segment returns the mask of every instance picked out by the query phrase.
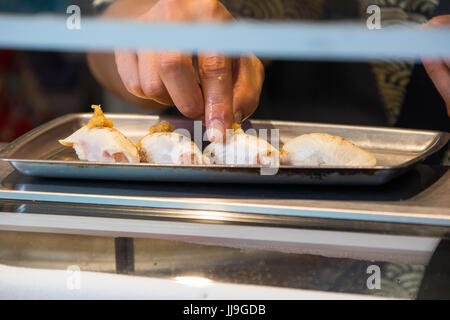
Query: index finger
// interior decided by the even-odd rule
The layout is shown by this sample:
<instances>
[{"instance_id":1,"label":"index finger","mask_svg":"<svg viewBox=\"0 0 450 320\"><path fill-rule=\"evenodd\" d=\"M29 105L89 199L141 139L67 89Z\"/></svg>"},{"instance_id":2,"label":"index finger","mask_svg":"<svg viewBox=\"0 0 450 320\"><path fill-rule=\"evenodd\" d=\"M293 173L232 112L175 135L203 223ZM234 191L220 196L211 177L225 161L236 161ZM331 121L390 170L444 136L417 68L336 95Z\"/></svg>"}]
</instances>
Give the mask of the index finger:
<instances>
[{"instance_id":1,"label":"index finger","mask_svg":"<svg viewBox=\"0 0 450 320\"><path fill-rule=\"evenodd\" d=\"M216 142L220 141L225 137L226 129L231 127L233 119L233 97L232 74L232 61L230 58L214 53L199 55L198 62L199 76L203 92L205 111L205 120L209 139Z\"/></svg>"}]
</instances>

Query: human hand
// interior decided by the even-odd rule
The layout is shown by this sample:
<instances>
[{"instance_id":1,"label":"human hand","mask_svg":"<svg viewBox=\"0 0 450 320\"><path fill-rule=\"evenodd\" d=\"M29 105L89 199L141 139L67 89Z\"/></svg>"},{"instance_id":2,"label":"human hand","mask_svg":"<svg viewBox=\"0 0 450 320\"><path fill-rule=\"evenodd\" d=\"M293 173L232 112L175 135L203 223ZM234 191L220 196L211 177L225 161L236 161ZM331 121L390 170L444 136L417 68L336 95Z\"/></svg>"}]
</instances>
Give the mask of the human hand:
<instances>
[{"instance_id":1,"label":"human hand","mask_svg":"<svg viewBox=\"0 0 450 320\"><path fill-rule=\"evenodd\" d=\"M157 52L149 50L140 50L136 52L124 50L115 50L115 60L117 69L123 84L127 90L135 96L145 99L150 99L166 105L175 105L184 116L194 119L204 120L208 131L208 136L211 141L220 141L233 122L240 122L252 114L255 110L258 104L264 78L264 69L261 61L252 54L238 57L228 57L216 52L200 52L196 58L189 54L178 52ZM138 19L146 22L178 21L227 22L235 20L224 6L217 0L159 0L153 7L142 15Z\"/></svg>"}]
</instances>

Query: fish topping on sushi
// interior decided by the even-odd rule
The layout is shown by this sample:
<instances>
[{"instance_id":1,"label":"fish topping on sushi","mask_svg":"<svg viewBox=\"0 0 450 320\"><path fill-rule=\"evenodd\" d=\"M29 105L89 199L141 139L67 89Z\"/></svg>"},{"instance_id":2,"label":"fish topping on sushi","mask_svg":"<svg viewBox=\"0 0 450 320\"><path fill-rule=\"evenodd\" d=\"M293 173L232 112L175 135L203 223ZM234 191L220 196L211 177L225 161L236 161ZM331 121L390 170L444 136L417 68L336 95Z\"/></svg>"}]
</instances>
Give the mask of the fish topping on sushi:
<instances>
[{"instance_id":1,"label":"fish topping on sushi","mask_svg":"<svg viewBox=\"0 0 450 320\"><path fill-rule=\"evenodd\" d=\"M136 146L122 133L113 127L113 121L105 117L99 105L91 105L94 110L94 114L88 123L76 131L68 137L59 141L63 146L73 147L79 159L85 161L111 162L124 163L139 163L140 161L138 152Z\"/></svg>"},{"instance_id":2,"label":"fish topping on sushi","mask_svg":"<svg viewBox=\"0 0 450 320\"><path fill-rule=\"evenodd\" d=\"M174 127L166 121L162 121L150 127L149 133L140 140L137 144L138 151L140 156L141 162L168 164L190 165L191 164L209 164L208 159L204 158L199 148L192 140L185 136L174 131Z\"/></svg>"},{"instance_id":3,"label":"fish topping on sushi","mask_svg":"<svg viewBox=\"0 0 450 320\"><path fill-rule=\"evenodd\" d=\"M114 124L112 120L106 118L100 106L101 105L92 105L91 108L94 109L94 113L87 125L86 125L88 129L91 129L96 127L100 127L113 128L113 124Z\"/></svg>"},{"instance_id":4,"label":"fish topping on sushi","mask_svg":"<svg viewBox=\"0 0 450 320\"><path fill-rule=\"evenodd\" d=\"M265 140L249 134L244 133L240 125L233 123L231 135L227 135L225 143L217 142L210 143L205 149L203 153L205 157L209 159L212 164L245 165L256 165L278 167L279 165L279 151Z\"/></svg>"},{"instance_id":5,"label":"fish topping on sushi","mask_svg":"<svg viewBox=\"0 0 450 320\"><path fill-rule=\"evenodd\" d=\"M324 167L328 166L363 167L374 167L376 164L376 158L369 152L348 141L341 137L324 133L311 133L298 136L288 141L282 148L280 153L281 159L281 164L286 165Z\"/></svg>"}]
</instances>

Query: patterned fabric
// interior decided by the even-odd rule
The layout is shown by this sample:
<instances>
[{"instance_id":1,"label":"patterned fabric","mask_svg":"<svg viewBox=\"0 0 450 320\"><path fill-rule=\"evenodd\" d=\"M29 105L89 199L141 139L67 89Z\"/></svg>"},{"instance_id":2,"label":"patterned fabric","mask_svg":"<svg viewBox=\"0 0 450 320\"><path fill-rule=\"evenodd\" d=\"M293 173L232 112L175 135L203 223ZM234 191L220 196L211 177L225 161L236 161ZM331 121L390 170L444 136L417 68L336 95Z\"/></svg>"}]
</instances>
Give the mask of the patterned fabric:
<instances>
[{"instance_id":1,"label":"patterned fabric","mask_svg":"<svg viewBox=\"0 0 450 320\"><path fill-rule=\"evenodd\" d=\"M371 66L378 85L379 93L384 104L386 114L389 124L394 125L398 119L406 92L406 88L409 83L414 63L405 61L398 62L392 61L384 62L372 62ZM366 15L366 8L370 5L378 5L381 9L381 24L383 28L404 23L414 23L421 24L426 22L439 4L439 0L360 0L361 13L363 17Z\"/></svg>"},{"instance_id":2,"label":"patterned fabric","mask_svg":"<svg viewBox=\"0 0 450 320\"><path fill-rule=\"evenodd\" d=\"M234 17L239 17L262 20L274 20L297 19L318 19L323 15L324 0L242 0L222 0L221 2L224 4Z\"/></svg>"},{"instance_id":3,"label":"patterned fabric","mask_svg":"<svg viewBox=\"0 0 450 320\"><path fill-rule=\"evenodd\" d=\"M97 11L102 12L107 6L115 1L116 0L93 0L93 5Z\"/></svg>"},{"instance_id":4,"label":"patterned fabric","mask_svg":"<svg viewBox=\"0 0 450 320\"><path fill-rule=\"evenodd\" d=\"M416 299L423 277L426 268L422 265L405 265L390 263L385 263L383 266L383 276L381 279L381 289L375 293L378 295L386 297L393 297L405 299Z\"/></svg>"}]
</instances>

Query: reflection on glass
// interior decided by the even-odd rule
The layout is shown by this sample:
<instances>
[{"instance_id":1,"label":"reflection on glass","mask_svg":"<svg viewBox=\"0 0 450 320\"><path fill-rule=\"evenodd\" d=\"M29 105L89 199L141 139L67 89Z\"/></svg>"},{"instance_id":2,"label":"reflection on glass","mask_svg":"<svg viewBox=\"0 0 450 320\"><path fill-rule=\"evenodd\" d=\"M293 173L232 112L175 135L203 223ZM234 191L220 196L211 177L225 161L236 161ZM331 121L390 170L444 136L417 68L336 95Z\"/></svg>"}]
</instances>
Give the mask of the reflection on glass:
<instances>
[{"instance_id":1,"label":"reflection on glass","mask_svg":"<svg viewBox=\"0 0 450 320\"><path fill-rule=\"evenodd\" d=\"M206 286L212 284L212 281L209 279L203 277L193 276L178 276L174 278L174 280L182 284L190 286L201 287Z\"/></svg>"}]
</instances>

